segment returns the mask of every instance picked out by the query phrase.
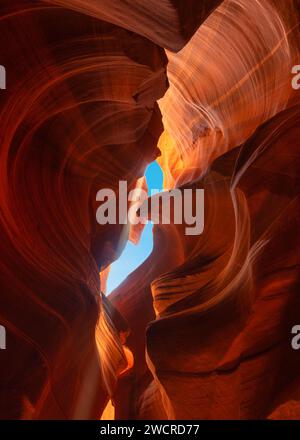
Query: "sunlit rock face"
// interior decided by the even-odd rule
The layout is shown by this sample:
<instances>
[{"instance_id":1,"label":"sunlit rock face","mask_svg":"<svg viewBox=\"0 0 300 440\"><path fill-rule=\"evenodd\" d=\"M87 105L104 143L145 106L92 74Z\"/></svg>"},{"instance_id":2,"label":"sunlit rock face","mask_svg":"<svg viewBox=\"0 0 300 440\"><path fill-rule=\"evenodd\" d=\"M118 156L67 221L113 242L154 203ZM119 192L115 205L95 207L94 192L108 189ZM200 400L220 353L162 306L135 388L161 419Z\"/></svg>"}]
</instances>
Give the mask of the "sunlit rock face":
<instances>
[{"instance_id":1,"label":"sunlit rock face","mask_svg":"<svg viewBox=\"0 0 300 440\"><path fill-rule=\"evenodd\" d=\"M264 0L250 2L246 0L227 0L206 20L186 46L177 54L167 52L169 62L168 67L169 89L160 102L166 132L160 141L159 147L162 152L161 160L169 176L166 180L167 187L175 186L179 178L179 183L198 177L205 171L215 158L246 141L257 127L280 111L287 107L293 93L291 85L291 68L299 58L299 34L297 22L298 15L295 7L296 3L291 1L287 2Z\"/></svg>"},{"instance_id":2,"label":"sunlit rock face","mask_svg":"<svg viewBox=\"0 0 300 440\"><path fill-rule=\"evenodd\" d=\"M0 375L4 379L0 392L0 418L100 418L109 401L114 404L116 419L299 418L299 360L290 345L290 330L299 318L299 180L300 94L291 88L291 68L299 61L299 2L290 0L228 0L222 1L176 0L93 0L5 1L1 1L1 36L0 63L7 69L7 90L0 92L0 151L1 323L8 331L7 349L0 352ZM202 235L186 236L183 225L155 225L152 255L107 298L101 293L99 271L103 274L120 253L128 238L137 243L141 231L118 225L99 225L96 221L96 194L100 188L118 189L119 180L128 180L128 191L142 184L145 167L160 154L165 188L205 188L205 226Z\"/></svg>"}]
</instances>

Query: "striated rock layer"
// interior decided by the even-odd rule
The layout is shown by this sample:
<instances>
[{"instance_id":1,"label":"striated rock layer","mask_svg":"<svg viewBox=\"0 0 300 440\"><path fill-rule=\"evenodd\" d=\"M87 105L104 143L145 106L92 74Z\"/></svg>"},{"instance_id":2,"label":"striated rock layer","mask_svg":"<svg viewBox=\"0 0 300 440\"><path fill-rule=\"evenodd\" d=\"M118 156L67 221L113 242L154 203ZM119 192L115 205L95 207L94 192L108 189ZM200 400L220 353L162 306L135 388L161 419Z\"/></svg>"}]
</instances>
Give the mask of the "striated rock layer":
<instances>
[{"instance_id":1,"label":"striated rock layer","mask_svg":"<svg viewBox=\"0 0 300 440\"><path fill-rule=\"evenodd\" d=\"M299 17L295 1L261 0L257 1L239 0L227 0L207 19L184 48L178 54L168 53L168 75L170 86L166 94L159 102L162 113L165 132L159 144L162 154L160 160L166 172L166 186L171 187L202 175L215 158L246 141L260 125L287 107L295 94L291 84L291 67L299 63Z\"/></svg>"},{"instance_id":2,"label":"striated rock layer","mask_svg":"<svg viewBox=\"0 0 300 440\"><path fill-rule=\"evenodd\" d=\"M299 55L299 11L297 2L286 3L261 1L256 2L226 1L212 14L182 51L177 54L169 54L168 75L171 86L160 102L165 130L158 144L162 154L159 161L164 171L164 188L191 186L205 189L205 229L200 237L186 236L181 225L154 226L154 251L149 259L111 295L112 301L131 325L132 331L127 341L136 361L130 376L121 380L118 388L116 414L121 418L220 419L235 418L299 418L299 354L291 348L291 329L300 320L299 287L299 241L296 233L299 228L299 95L291 86L291 70ZM127 395L131 396L128 406L124 401Z\"/></svg>"},{"instance_id":3,"label":"striated rock layer","mask_svg":"<svg viewBox=\"0 0 300 440\"><path fill-rule=\"evenodd\" d=\"M269 415L280 416L281 410L276 407L288 407L290 401L295 415L300 417L292 383L298 380L300 371L298 353L290 348L290 331L299 318L299 242L297 235L299 224L299 130L300 106L281 113L255 132L242 148L237 148L218 159L207 174L192 186L205 189L206 226L201 237L185 236L181 226L155 226L155 249L160 246L165 250L157 257L157 251L113 293L113 300L128 321L135 322L128 343L137 360L131 376L121 381L119 403L121 417L188 419L193 418L260 418ZM140 396L132 402L128 413L122 404L124 392ZM144 345L146 349L146 363L143 355ZM143 283L137 282L144 273ZM276 140L269 134L276 133Z\"/></svg>"},{"instance_id":4,"label":"striated rock layer","mask_svg":"<svg viewBox=\"0 0 300 440\"><path fill-rule=\"evenodd\" d=\"M235 418L300 418L299 389L300 365L298 352L291 349L291 326L300 323L299 284L299 180L300 94L291 87L291 67L299 62L299 2L295 0L155 1L89 0L2 0L0 26L2 40L0 62L7 70L7 90L0 90L0 269L1 296L0 323L7 329L7 350L0 350L0 418L68 419L97 418L110 413L114 404L116 418L192 419ZM101 291L99 271L104 282L110 263L119 256L128 238L137 242L141 230L120 225L100 225L96 223L97 191L103 187L118 191L119 180L127 180L129 190L145 183L142 178L146 165L160 155L165 188L205 188L205 227L202 235L185 236L185 225L155 225L154 248L150 257L107 298Z\"/></svg>"}]
</instances>

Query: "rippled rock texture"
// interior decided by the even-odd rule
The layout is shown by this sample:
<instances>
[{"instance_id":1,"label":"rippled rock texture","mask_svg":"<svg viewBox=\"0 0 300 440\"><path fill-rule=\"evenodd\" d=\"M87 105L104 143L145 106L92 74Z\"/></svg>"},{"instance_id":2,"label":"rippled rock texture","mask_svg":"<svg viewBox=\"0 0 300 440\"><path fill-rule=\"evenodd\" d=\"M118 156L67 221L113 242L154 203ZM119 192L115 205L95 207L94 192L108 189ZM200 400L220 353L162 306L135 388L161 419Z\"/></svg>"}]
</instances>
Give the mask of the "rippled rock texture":
<instances>
[{"instance_id":1,"label":"rippled rock texture","mask_svg":"<svg viewBox=\"0 0 300 440\"><path fill-rule=\"evenodd\" d=\"M1 37L0 62L7 71L7 90L0 90L0 189L1 297L0 320L7 330L7 350L0 350L0 418L37 418L100 418L109 401L114 405L116 418L149 419L300 418L300 353L291 349L291 328L300 321L299 276L299 246L300 92L291 87L293 65L300 64L299 0L135 0L64 0L34 1L2 0L0 22ZM158 157L164 173L164 188L205 188L205 226L202 235L186 236L183 225L155 225L152 255L108 297L103 296L99 277L118 256L129 238L137 242L139 232L120 225L99 225L96 221L96 192L103 187L117 190L120 179L128 181L128 191L140 183L146 166Z\"/></svg>"}]
</instances>

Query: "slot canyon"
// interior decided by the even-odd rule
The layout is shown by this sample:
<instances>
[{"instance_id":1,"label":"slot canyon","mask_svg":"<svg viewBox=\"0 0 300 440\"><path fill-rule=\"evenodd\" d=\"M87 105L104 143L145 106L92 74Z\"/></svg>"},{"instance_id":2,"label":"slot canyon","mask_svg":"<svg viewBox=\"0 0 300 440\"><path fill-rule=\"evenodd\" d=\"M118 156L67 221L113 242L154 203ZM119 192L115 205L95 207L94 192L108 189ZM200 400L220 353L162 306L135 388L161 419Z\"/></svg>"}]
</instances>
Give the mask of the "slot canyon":
<instances>
[{"instance_id":1,"label":"slot canyon","mask_svg":"<svg viewBox=\"0 0 300 440\"><path fill-rule=\"evenodd\" d=\"M300 60L300 0L0 0L0 65L5 67L5 86L0 91L0 324L7 338L0 352L0 419L62 419L173 420L227 419L300 419L300 350L292 349L292 328L300 323L300 172L300 90L292 86ZM147 190L155 184L144 178L150 163L158 164L163 177L160 190L204 189L204 231L198 235L186 235L184 224L99 224L96 220L98 190L107 188L119 195L119 181L127 181L128 192L138 187ZM145 232L151 241L147 256L107 292L116 263L129 243L138 246Z\"/></svg>"}]
</instances>

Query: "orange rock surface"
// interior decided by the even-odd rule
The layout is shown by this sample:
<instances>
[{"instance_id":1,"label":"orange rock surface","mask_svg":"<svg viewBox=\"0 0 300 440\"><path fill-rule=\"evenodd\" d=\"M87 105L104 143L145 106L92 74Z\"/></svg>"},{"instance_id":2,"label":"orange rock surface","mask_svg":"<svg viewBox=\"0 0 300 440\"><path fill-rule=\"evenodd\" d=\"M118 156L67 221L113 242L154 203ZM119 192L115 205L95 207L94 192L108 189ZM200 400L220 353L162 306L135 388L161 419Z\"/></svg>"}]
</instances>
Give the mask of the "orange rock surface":
<instances>
[{"instance_id":1,"label":"orange rock surface","mask_svg":"<svg viewBox=\"0 0 300 440\"><path fill-rule=\"evenodd\" d=\"M0 61L7 73L7 90L0 90L0 287L0 322L7 330L7 350L0 350L0 418L7 419L207 419L300 418L300 353L291 349L291 328L300 322L299 274L300 92L292 88L292 66L300 64L299 5L298 0L135 0L2 0L0 7ZM99 225L96 221L96 192L102 188L118 189L119 180L127 180L129 191L137 186L146 187L142 176L148 164L157 158L164 172L164 189L204 188L205 195L205 227L201 236L185 235L183 224L155 225L153 254L108 297L102 293L99 272L105 284L109 265L120 255L128 238L137 243L142 229L119 225Z\"/></svg>"}]
</instances>

